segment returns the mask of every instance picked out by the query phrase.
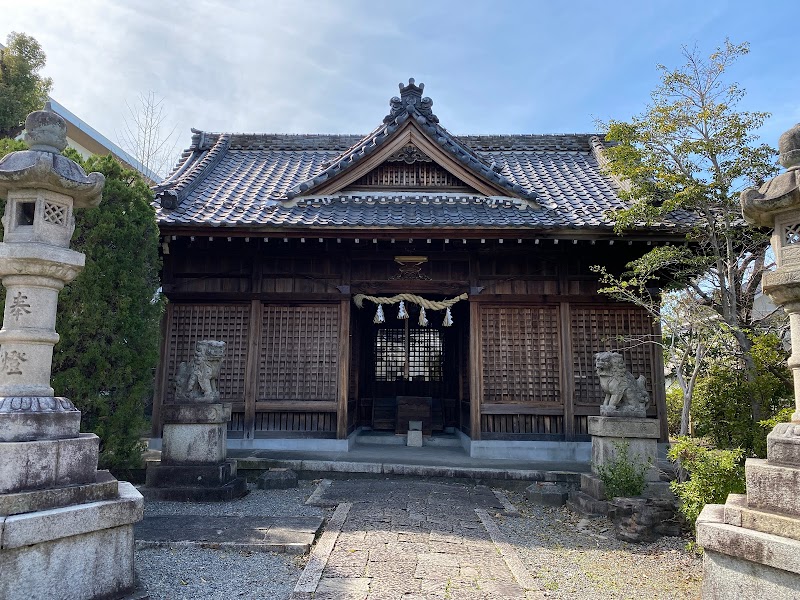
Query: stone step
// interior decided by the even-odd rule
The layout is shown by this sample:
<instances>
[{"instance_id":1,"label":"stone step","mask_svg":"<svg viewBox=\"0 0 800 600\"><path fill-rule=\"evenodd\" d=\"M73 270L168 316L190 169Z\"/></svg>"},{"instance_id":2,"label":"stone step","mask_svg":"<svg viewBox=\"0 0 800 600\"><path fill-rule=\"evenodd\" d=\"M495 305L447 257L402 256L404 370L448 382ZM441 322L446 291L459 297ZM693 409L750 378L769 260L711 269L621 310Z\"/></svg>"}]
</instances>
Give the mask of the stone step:
<instances>
[{"instance_id":1,"label":"stone step","mask_svg":"<svg viewBox=\"0 0 800 600\"><path fill-rule=\"evenodd\" d=\"M221 485L210 487L192 486L188 485L164 487L154 487L146 486L138 489L146 499L185 502L226 502L245 496L248 492L246 479L242 477L237 477Z\"/></svg>"},{"instance_id":2,"label":"stone step","mask_svg":"<svg viewBox=\"0 0 800 600\"><path fill-rule=\"evenodd\" d=\"M605 516L608 511L608 502L596 499L584 492L580 491L574 491L569 494L567 502L567 506L575 512L588 516Z\"/></svg>"},{"instance_id":3,"label":"stone step","mask_svg":"<svg viewBox=\"0 0 800 600\"><path fill-rule=\"evenodd\" d=\"M134 527L137 548L158 547L167 547L176 549L192 547L228 549L238 551L254 551L302 554L308 552L323 524L323 517L199 517L191 515L170 515L166 516L147 516Z\"/></svg>"}]
</instances>

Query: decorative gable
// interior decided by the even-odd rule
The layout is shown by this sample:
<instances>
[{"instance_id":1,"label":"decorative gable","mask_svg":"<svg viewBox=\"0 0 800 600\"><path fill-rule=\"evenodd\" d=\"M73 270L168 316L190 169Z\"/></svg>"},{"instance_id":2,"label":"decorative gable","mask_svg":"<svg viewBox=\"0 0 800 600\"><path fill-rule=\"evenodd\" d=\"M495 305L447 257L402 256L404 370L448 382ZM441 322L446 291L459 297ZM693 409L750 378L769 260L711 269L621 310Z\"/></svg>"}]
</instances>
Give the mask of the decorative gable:
<instances>
[{"instance_id":1,"label":"decorative gable","mask_svg":"<svg viewBox=\"0 0 800 600\"><path fill-rule=\"evenodd\" d=\"M301 196L333 195L346 190L367 188L396 189L440 189L471 192L486 196L497 196L523 199L538 207L536 194L523 188L506 177L499 166L483 158L440 126L438 117L432 112L433 100L421 95L425 84L416 85L412 78L407 85L400 84L400 96L390 99L390 113L383 119L383 124L326 165L323 171L293 187L287 194L289 199Z\"/></svg>"},{"instance_id":2,"label":"decorative gable","mask_svg":"<svg viewBox=\"0 0 800 600\"><path fill-rule=\"evenodd\" d=\"M348 186L343 191L350 191L376 189L383 190L432 190L466 192L475 193L474 189L469 186L456 176L441 166L413 144L409 143L399 150L393 153L380 165Z\"/></svg>"}]
</instances>

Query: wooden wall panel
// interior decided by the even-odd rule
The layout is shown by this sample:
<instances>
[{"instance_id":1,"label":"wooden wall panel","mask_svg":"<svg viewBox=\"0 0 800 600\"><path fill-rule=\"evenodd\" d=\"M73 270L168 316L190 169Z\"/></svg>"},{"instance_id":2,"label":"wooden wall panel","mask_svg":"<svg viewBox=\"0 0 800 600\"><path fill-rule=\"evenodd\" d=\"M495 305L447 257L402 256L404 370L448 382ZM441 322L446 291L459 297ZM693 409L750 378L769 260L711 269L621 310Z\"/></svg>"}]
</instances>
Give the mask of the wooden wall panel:
<instances>
[{"instance_id":1,"label":"wooden wall panel","mask_svg":"<svg viewBox=\"0 0 800 600\"><path fill-rule=\"evenodd\" d=\"M288 432L313 434L318 433L335 433L337 425L337 416L335 412L274 412L257 412L255 416L255 432Z\"/></svg>"},{"instance_id":2,"label":"wooden wall panel","mask_svg":"<svg viewBox=\"0 0 800 600\"><path fill-rule=\"evenodd\" d=\"M168 402L174 398L174 377L180 363L191 359L195 342L199 340L218 340L226 342L226 356L223 362L218 383L221 400L228 402L242 402L244 395L250 304L173 304L172 309L172 316L168 334L168 340L166 353L167 383L164 396Z\"/></svg>"},{"instance_id":3,"label":"wooden wall panel","mask_svg":"<svg viewBox=\"0 0 800 600\"><path fill-rule=\"evenodd\" d=\"M559 406L563 404L560 387L560 349L558 308L554 306L482 306L481 311L481 340L483 360L483 404L545 404L549 406Z\"/></svg>"},{"instance_id":4,"label":"wooden wall panel","mask_svg":"<svg viewBox=\"0 0 800 600\"><path fill-rule=\"evenodd\" d=\"M481 426L482 436L489 440L491 435L537 435L560 436L564 434L564 415L511 414L481 414Z\"/></svg>"},{"instance_id":5,"label":"wooden wall panel","mask_svg":"<svg viewBox=\"0 0 800 600\"><path fill-rule=\"evenodd\" d=\"M259 371L258 396L260 400L337 400L339 337L339 305L320 305L290 306L264 305L263 310L262 338Z\"/></svg>"}]
</instances>

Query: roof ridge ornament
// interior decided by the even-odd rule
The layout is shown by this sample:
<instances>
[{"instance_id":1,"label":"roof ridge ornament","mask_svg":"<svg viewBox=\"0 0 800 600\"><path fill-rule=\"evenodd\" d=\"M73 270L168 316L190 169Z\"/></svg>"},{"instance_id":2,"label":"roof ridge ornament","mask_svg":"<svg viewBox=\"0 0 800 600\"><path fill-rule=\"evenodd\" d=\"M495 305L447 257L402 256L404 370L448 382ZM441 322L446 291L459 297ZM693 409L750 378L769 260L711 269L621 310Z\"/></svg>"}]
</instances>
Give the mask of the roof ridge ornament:
<instances>
[{"instance_id":1,"label":"roof ridge ornament","mask_svg":"<svg viewBox=\"0 0 800 600\"><path fill-rule=\"evenodd\" d=\"M414 78L409 78L408 85L399 83L400 97L395 96L390 99L390 112L384 119L384 123L388 123L395 120L398 116L404 113L411 114L416 111L433 122L438 123L439 119L432 111L433 100L429 97L423 97L424 83L416 84Z\"/></svg>"}]
</instances>

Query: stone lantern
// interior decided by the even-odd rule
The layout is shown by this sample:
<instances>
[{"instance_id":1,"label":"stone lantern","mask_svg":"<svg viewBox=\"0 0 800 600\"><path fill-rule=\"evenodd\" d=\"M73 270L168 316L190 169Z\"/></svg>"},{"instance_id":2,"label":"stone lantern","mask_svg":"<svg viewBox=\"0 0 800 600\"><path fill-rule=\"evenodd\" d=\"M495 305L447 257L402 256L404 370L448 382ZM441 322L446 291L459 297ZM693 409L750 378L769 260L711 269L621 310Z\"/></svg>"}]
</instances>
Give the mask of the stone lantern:
<instances>
[{"instance_id":1,"label":"stone lantern","mask_svg":"<svg viewBox=\"0 0 800 600\"><path fill-rule=\"evenodd\" d=\"M706 505L697 521L697 541L704 549L703 599L725 599L800 598L800 123L782 135L779 141L780 163L788 170L756 189L747 189L741 195L742 213L749 223L773 229L772 246L776 256L777 269L763 275L762 290L788 313L790 320L792 351L788 364L794 374L795 408L791 422L778 424L767 437L767 460L749 459L745 463L747 495L730 494L725 505Z\"/></svg>"},{"instance_id":2,"label":"stone lantern","mask_svg":"<svg viewBox=\"0 0 800 600\"><path fill-rule=\"evenodd\" d=\"M80 413L69 399L55 396L50 383L53 349L59 338L55 330L58 292L84 268L85 255L68 248L75 226L73 210L98 206L105 180L101 173L86 174L79 165L59 153L66 147L66 122L47 107L27 116L25 140L30 150L11 153L0 160L0 196L5 196L4 239L0 246L0 277L7 293L0 337L0 570L0 598L121 598L135 590L133 559L133 523L142 519L143 498L130 483L116 481L107 471L97 471L99 439L95 434L80 433Z\"/></svg>"}]
</instances>

